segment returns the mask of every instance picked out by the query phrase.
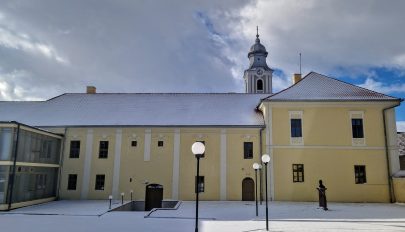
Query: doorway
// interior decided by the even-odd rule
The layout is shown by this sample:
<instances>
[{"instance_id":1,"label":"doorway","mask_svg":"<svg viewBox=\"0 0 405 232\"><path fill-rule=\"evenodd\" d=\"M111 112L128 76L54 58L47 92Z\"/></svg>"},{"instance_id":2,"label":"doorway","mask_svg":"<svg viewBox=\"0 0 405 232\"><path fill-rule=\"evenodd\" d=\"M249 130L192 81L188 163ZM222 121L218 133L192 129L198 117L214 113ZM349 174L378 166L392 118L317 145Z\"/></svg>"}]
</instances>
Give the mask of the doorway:
<instances>
[{"instance_id":1,"label":"doorway","mask_svg":"<svg viewBox=\"0 0 405 232\"><path fill-rule=\"evenodd\" d=\"M254 182L252 178L248 177L246 178L244 178L242 182L242 201L253 201L255 200L254 191Z\"/></svg>"}]
</instances>

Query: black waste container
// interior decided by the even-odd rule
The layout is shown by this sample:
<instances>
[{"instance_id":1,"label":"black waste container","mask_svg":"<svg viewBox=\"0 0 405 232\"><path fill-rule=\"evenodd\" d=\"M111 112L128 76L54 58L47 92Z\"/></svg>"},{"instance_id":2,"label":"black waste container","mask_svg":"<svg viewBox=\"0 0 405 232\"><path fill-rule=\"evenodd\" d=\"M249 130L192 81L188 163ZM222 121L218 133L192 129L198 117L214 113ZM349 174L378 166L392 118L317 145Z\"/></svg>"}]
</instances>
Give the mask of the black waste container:
<instances>
[{"instance_id":1,"label":"black waste container","mask_svg":"<svg viewBox=\"0 0 405 232\"><path fill-rule=\"evenodd\" d=\"M146 186L145 203L145 211L149 211L154 208L162 208L163 192L163 186L158 184L150 184Z\"/></svg>"}]
</instances>

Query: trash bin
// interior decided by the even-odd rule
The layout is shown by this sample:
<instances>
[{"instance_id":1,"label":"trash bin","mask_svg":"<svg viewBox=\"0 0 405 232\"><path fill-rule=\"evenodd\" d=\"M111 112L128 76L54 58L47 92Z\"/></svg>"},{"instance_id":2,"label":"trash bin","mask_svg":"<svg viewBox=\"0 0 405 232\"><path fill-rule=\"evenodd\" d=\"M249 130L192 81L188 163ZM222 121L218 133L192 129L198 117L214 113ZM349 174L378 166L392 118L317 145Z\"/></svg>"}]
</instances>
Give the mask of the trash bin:
<instances>
[{"instance_id":1,"label":"trash bin","mask_svg":"<svg viewBox=\"0 0 405 232\"><path fill-rule=\"evenodd\" d=\"M162 208L163 192L163 186L159 184L150 184L146 186L145 203L145 211L149 211L154 208Z\"/></svg>"}]
</instances>

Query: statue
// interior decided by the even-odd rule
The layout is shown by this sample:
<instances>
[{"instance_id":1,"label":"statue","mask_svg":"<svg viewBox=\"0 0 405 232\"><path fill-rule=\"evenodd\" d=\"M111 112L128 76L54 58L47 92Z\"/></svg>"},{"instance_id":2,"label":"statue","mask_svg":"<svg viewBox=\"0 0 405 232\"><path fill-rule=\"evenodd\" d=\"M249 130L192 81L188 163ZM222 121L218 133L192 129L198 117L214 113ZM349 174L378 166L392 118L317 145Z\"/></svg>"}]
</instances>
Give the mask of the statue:
<instances>
[{"instance_id":1,"label":"statue","mask_svg":"<svg viewBox=\"0 0 405 232\"><path fill-rule=\"evenodd\" d=\"M322 207L325 211L328 210L327 205L326 192L327 188L323 185L322 180L319 180L319 187L317 189L319 193L319 207Z\"/></svg>"}]
</instances>

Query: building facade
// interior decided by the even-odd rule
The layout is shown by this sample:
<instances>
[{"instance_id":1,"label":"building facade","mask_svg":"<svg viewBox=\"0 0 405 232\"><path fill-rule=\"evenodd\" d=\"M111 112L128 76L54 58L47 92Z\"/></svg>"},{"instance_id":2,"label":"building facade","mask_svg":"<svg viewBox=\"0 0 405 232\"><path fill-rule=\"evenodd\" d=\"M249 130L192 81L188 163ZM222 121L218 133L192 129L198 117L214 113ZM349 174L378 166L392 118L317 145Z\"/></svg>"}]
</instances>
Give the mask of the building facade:
<instances>
[{"instance_id":1,"label":"building facade","mask_svg":"<svg viewBox=\"0 0 405 232\"><path fill-rule=\"evenodd\" d=\"M144 199L146 184L153 183L164 185L164 199L193 200L196 169L196 160L191 151L191 145L198 140L206 144L206 152L200 163L204 191L200 196L202 200L254 200L254 171L251 164L260 161L261 154L268 153L271 157L268 173L270 199L286 201L317 201L317 182L322 179L328 190L328 200L340 202L394 202L395 198L392 176L399 170L399 161L396 132L395 108L403 100L358 87L314 72L302 77L294 74L293 86L274 94L272 90L272 69L268 67L266 60L268 54L257 34L255 43L251 48L248 55L250 63L244 74L246 93L190 94L163 93L146 94L97 93L93 87L86 93L66 94L41 102L0 102L0 121L17 121L55 133L63 135L61 148L60 171L57 194L60 199L107 199L110 194L117 198L124 192L127 200L132 190L136 199ZM261 195L264 191L264 172L260 171L258 182Z\"/></svg>"}]
</instances>

